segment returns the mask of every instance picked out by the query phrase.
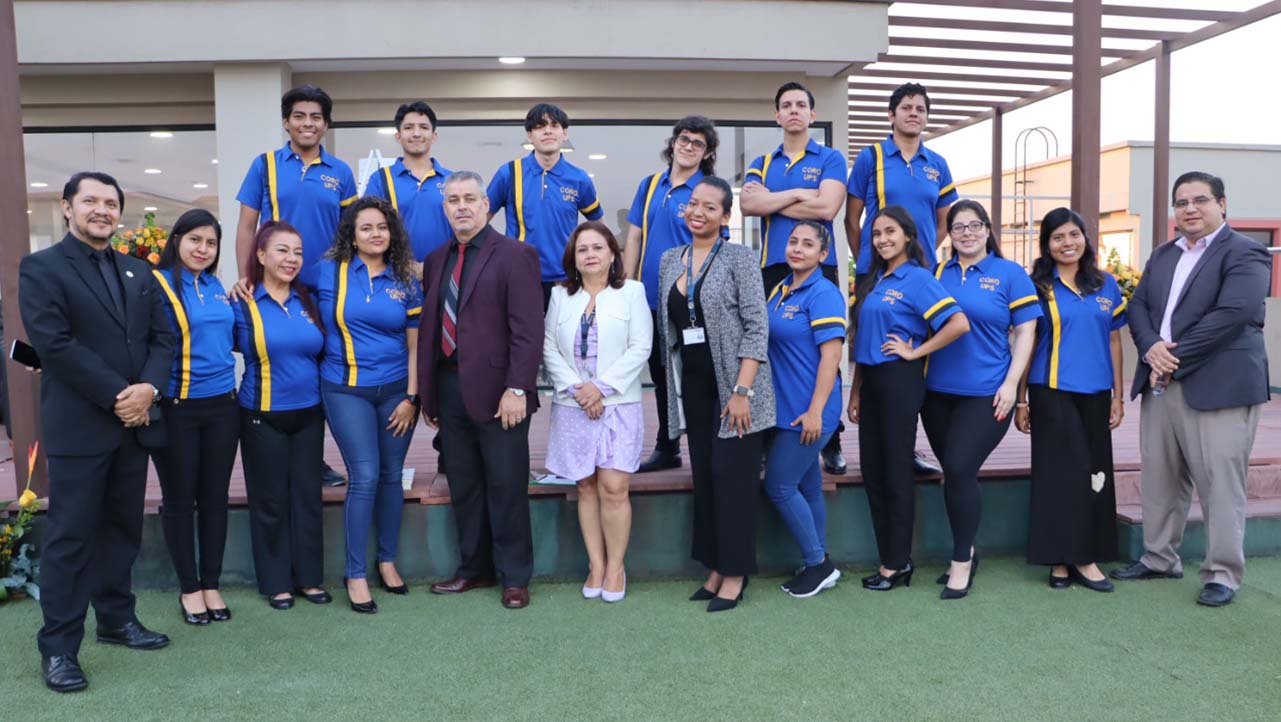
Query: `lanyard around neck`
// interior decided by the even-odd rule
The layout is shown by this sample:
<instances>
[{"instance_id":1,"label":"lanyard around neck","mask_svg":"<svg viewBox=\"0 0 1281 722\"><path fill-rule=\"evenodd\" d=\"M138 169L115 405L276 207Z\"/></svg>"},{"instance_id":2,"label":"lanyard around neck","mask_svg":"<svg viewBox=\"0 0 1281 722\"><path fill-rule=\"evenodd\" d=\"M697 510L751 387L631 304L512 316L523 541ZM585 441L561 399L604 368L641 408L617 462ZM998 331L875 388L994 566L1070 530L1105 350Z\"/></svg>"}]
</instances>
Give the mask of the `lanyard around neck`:
<instances>
[{"instance_id":1,"label":"lanyard around neck","mask_svg":"<svg viewBox=\"0 0 1281 722\"><path fill-rule=\"evenodd\" d=\"M687 278L687 306L689 318L689 324L691 328L696 327L695 296L697 288L722 246L724 242L724 238L718 238L708 255L699 268L697 276L695 276L693 266L693 247L691 246L686 254Z\"/></svg>"}]
</instances>

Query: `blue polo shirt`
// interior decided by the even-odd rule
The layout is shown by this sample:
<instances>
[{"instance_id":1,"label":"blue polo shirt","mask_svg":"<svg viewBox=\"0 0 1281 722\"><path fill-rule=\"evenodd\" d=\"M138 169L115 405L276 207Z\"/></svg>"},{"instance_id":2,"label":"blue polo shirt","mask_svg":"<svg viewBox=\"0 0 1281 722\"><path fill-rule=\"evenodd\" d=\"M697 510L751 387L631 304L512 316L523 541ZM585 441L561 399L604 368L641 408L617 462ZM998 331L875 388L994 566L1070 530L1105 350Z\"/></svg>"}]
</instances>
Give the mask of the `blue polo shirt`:
<instances>
[{"instance_id":1,"label":"blue polo shirt","mask_svg":"<svg viewBox=\"0 0 1281 722\"><path fill-rule=\"evenodd\" d=\"M179 285L175 287L173 274L168 269L152 271L165 295L171 327L178 339L177 350L165 396L180 399L210 397L228 393L235 389L236 364L233 355L234 314L224 288L217 277L205 271L197 277L184 268L179 271Z\"/></svg>"},{"instance_id":2,"label":"blue polo shirt","mask_svg":"<svg viewBox=\"0 0 1281 722\"><path fill-rule=\"evenodd\" d=\"M1028 383L1065 391L1090 394L1110 390L1113 386L1113 369L1109 335L1127 324L1126 301L1112 275L1104 272L1104 283L1098 291L1083 295L1060 277L1056 267L1051 292L1040 300L1044 316L1038 321L1036 346L1029 368Z\"/></svg>"},{"instance_id":3,"label":"blue polo shirt","mask_svg":"<svg viewBox=\"0 0 1281 722\"><path fill-rule=\"evenodd\" d=\"M956 301L932 274L913 261L908 261L890 273L879 275L870 293L860 307L854 342L854 356L857 364L873 365L902 360L899 356L882 354L881 347L890 333L905 341L911 339L913 347L919 346L926 338L929 331L938 331L949 317L962 310Z\"/></svg>"},{"instance_id":4,"label":"blue polo shirt","mask_svg":"<svg viewBox=\"0 0 1281 722\"><path fill-rule=\"evenodd\" d=\"M319 360L324 346L324 334L307 313L297 293L293 292L283 305L274 300L261 283L254 291L254 301L234 303L236 344L245 359L245 371L238 396L242 408L264 412L306 409L321 403L319 377Z\"/></svg>"},{"instance_id":5,"label":"blue polo shirt","mask_svg":"<svg viewBox=\"0 0 1281 722\"><path fill-rule=\"evenodd\" d=\"M971 330L947 346L931 354L926 373L926 386L928 390L967 396L993 396L1004 381L1011 363L1010 327L1042 317L1042 312L1033 282L1020 264L989 254L965 269L956 256L936 269L935 275L949 294L957 301L969 321Z\"/></svg>"},{"instance_id":6,"label":"blue polo shirt","mask_svg":"<svg viewBox=\"0 0 1281 722\"><path fill-rule=\"evenodd\" d=\"M810 139L803 153L791 158L785 155L781 144L770 154L757 157L745 172L744 183L760 182L770 193L800 188L817 190L824 180L835 180L845 185L846 166L843 154L835 149L824 146ZM779 213L762 218L762 267L786 262L786 246L796 220ZM829 253L824 265L836 266L836 253ZM832 239L834 231L832 221L824 221L824 225Z\"/></svg>"},{"instance_id":7,"label":"blue polo shirt","mask_svg":"<svg viewBox=\"0 0 1281 722\"><path fill-rule=\"evenodd\" d=\"M520 241L532 243L539 252L543 283L564 280L563 254L569 237L578 224L578 213L590 220L599 220L603 214L593 182L586 172L570 163L562 156L551 169L543 170L532 151L529 155L500 166L491 180L487 190L491 212L497 214L500 209L506 209L506 235Z\"/></svg>"},{"instance_id":8,"label":"blue polo shirt","mask_svg":"<svg viewBox=\"0 0 1281 722\"><path fill-rule=\"evenodd\" d=\"M367 265L357 256L343 263L326 258L319 263L318 305L325 328L331 331L325 337L324 357L321 366L321 377L330 383L365 387L382 385L405 379L409 373L406 328L416 328L422 305L421 284L416 280L408 287L395 277L390 266L371 279Z\"/></svg>"},{"instance_id":9,"label":"blue polo shirt","mask_svg":"<svg viewBox=\"0 0 1281 722\"><path fill-rule=\"evenodd\" d=\"M790 424L808 410L813 395L821 357L819 346L833 339L844 339L846 331L845 301L838 288L816 270L800 286L793 288L791 275L772 291L767 303L769 318L768 360L775 390L777 418L777 428L800 432L800 427ZM839 422L842 404L839 372L822 412L822 432L828 433L836 428Z\"/></svg>"},{"instance_id":10,"label":"blue polo shirt","mask_svg":"<svg viewBox=\"0 0 1281 722\"><path fill-rule=\"evenodd\" d=\"M848 194L864 201L865 209L861 230L857 269L870 269L872 248L871 243L872 226L871 220L880 209L888 205L900 205L907 209L917 226L918 238L928 262L928 269L933 270L937 261L936 251L937 209L948 206L959 198L946 160L922 144L910 162L906 162L891 136L880 142L864 148L857 157L849 175Z\"/></svg>"},{"instance_id":11,"label":"blue polo shirt","mask_svg":"<svg viewBox=\"0 0 1281 722\"><path fill-rule=\"evenodd\" d=\"M315 288L316 276L313 266L332 244L343 207L357 200L357 186L351 168L344 162L321 148L319 157L306 167L287 142L283 147L272 152L268 163L261 154L251 164L237 196L237 201L260 212L260 225L270 220L282 220L296 227L302 236L304 261L299 277L308 288ZM270 172L269 165L274 165L275 173Z\"/></svg>"},{"instance_id":12,"label":"blue polo shirt","mask_svg":"<svg viewBox=\"0 0 1281 722\"><path fill-rule=\"evenodd\" d=\"M659 297L658 280L661 256L667 249L692 244L692 235L684 221L684 215L692 190L705 177L701 170L697 170L682 184L672 187L670 167L665 171L642 179L630 207L627 219L629 224L642 230L639 266L636 279L644 285L649 308L656 311Z\"/></svg>"},{"instance_id":13,"label":"blue polo shirt","mask_svg":"<svg viewBox=\"0 0 1281 722\"><path fill-rule=\"evenodd\" d=\"M390 168L380 168L371 174L366 185L366 194L386 199L398 210L408 234L416 261L422 262L430 252L446 242L452 233L443 208L443 197L444 180L452 171L443 168L435 158L431 158L432 169L420 180L403 164L403 158L398 158ZM393 181L389 189L387 182L388 172Z\"/></svg>"}]
</instances>

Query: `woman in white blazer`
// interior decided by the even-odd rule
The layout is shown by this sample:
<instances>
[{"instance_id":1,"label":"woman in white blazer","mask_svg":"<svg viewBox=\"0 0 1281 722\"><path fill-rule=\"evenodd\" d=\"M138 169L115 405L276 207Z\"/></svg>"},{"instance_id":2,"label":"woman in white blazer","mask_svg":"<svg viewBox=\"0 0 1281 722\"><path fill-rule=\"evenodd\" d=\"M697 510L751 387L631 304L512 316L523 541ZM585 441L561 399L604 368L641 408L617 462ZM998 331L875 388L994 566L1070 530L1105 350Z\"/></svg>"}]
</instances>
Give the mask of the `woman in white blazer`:
<instances>
[{"instance_id":1,"label":"woman in white blazer","mask_svg":"<svg viewBox=\"0 0 1281 722\"><path fill-rule=\"evenodd\" d=\"M628 492L630 477L640 464L644 435L641 378L651 352L653 329L643 284L624 278L621 250L613 233L601 222L589 221L578 226L568 240L563 261L567 279L553 289L546 318L543 362L554 388L547 470L564 478L576 480L579 492L578 515L591 567L582 590L584 598L615 602L623 600L626 584L624 557L630 534L631 510Z\"/></svg>"}]
</instances>

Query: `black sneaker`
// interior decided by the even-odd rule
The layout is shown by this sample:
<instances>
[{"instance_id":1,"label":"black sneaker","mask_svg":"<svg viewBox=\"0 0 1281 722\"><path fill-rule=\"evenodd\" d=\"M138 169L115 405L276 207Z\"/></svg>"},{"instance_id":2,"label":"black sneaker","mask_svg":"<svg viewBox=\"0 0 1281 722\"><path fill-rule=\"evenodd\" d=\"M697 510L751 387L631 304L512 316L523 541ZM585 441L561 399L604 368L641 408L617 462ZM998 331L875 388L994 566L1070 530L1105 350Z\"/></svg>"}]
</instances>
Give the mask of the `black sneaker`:
<instances>
[{"instance_id":1,"label":"black sneaker","mask_svg":"<svg viewBox=\"0 0 1281 722\"><path fill-rule=\"evenodd\" d=\"M790 595L797 598L808 598L816 595L823 590L835 587L837 581L842 574L830 561L825 559L821 564L811 567L807 567L798 577L794 584L787 590Z\"/></svg>"},{"instance_id":2,"label":"black sneaker","mask_svg":"<svg viewBox=\"0 0 1281 722\"><path fill-rule=\"evenodd\" d=\"M322 472L322 482L324 486L331 487L341 486L347 483L347 478L325 463Z\"/></svg>"}]
</instances>

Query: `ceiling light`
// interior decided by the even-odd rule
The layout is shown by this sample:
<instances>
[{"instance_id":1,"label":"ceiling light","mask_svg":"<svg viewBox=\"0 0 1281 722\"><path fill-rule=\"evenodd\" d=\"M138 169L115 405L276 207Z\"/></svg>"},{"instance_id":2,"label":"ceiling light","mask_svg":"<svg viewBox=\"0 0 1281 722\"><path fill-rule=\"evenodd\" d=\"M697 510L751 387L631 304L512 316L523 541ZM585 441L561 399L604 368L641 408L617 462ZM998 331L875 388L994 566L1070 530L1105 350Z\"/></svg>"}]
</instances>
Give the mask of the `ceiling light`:
<instances>
[{"instance_id":1,"label":"ceiling light","mask_svg":"<svg viewBox=\"0 0 1281 722\"><path fill-rule=\"evenodd\" d=\"M590 179L591 178L595 178L595 174L593 173L588 173Z\"/></svg>"},{"instance_id":2,"label":"ceiling light","mask_svg":"<svg viewBox=\"0 0 1281 722\"><path fill-rule=\"evenodd\" d=\"M158 208L154 206L147 206L142 209L146 212L154 212L158 210Z\"/></svg>"},{"instance_id":3,"label":"ceiling light","mask_svg":"<svg viewBox=\"0 0 1281 722\"><path fill-rule=\"evenodd\" d=\"M123 228L125 227L124 224L118 224L117 228ZM28 212L30 212L29 210Z\"/></svg>"},{"instance_id":4,"label":"ceiling light","mask_svg":"<svg viewBox=\"0 0 1281 722\"><path fill-rule=\"evenodd\" d=\"M591 160L605 160L607 157L607 155L603 153L592 153L594 154L589 154L588 158Z\"/></svg>"},{"instance_id":5,"label":"ceiling light","mask_svg":"<svg viewBox=\"0 0 1281 722\"><path fill-rule=\"evenodd\" d=\"M212 165L213 164L217 164L219 163L218 159L215 158L211 160Z\"/></svg>"},{"instance_id":6,"label":"ceiling light","mask_svg":"<svg viewBox=\"0 0 1281 722\"><path fill-rule=\"evenodd\" d=\"M29 185L33 188L44 188L48 187L48 183L44 182L33 182Z\"/></svg>"},{"instance_id":7,"label":"ceiling light","mask_svg":"<svg viewBox=\"0 0 1281 722\"><path fill-rule=\"evenodd\" d=\"M377 129L377 133L381 135L395 135L397 131L395 128L386 127Z\"/></svg>"},{"instance_id":8,"label":"ceiling light","mask_svg":"<svg viewBox=\"0 0 1281 722\"><path fill-rule=\"evenodd\" d=\"M199 189L206 189L208 188L208 184L204 183L194 183L192 188Z\"/></svg>"},{"instance_id":9,"label":"ceiling light","mask_svg":"<svg viewBox=\"0 0 1281 722\"><path fill-rule=\"evenodd\" d=\"M528 151L532 151L534 147L532 143L526 142L521 145L522 149Z\"/></svg>"},{"instance_id":10,"label":"ceiling light","mask_svg":"<svg viewBox=\"0 0 1281 722\"><path fill-rule=\"evenodd\" d=\"M152 168L147 168L143 170L145 174L153 175L157 175L162 173L162 169Z\"/></svg>"},{"instance_id":11,"label":"ceiling light","mask_svg":"<svg viewBox=\"0 0 1281 722\"><path fill-rule=\"evenodd\" d=\"M506 56L504 57L499 57L498 60L501 64L508 65L519 65L526 62L526 58L518 56Z\"/></svg>"},{"instance_id":12,"label":"ceiling light","mask_svg":"<svg viewBox=\"0 0 1281 722\"><path fill-rule=\"evenodd\" d=\"M149 134L151 138L158 139L168 139L173 137L173 133L169 131L153 131Z\"/></svg>"}]
</instances>

